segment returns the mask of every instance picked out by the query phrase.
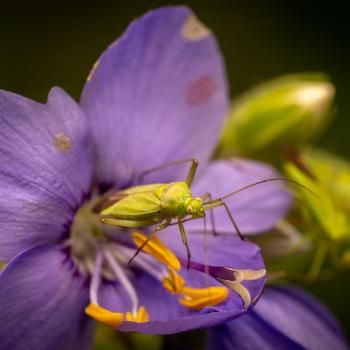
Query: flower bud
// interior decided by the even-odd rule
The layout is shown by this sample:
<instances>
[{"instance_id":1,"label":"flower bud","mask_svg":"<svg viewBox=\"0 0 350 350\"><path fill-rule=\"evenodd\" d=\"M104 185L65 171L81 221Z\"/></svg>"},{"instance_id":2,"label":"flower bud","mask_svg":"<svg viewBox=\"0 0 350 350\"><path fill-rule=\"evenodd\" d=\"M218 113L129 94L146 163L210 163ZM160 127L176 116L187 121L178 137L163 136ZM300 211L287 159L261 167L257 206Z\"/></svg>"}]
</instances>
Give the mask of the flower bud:
<instances>
[{"instance_id":1,"label":"flower bud","mask_svg":"<svg viewBox=\"0 0 350 350\"><path fill-rule=\"evenodd\" d=\"M248 156L259 156L271 153L278 155L285 146L300 145L317 137L329 121L330 111L336 88L331 84L326 76L319 74L300 74L281 77L268 82L254 88L233 102L233 106L226 121L219 148L218 153L225 156L236 154Z\"/></svg>"},{"instance_id":2,"label":"flower bud","mask_svg":"<svg viewBox=\"0 0 350 350\"><path fill-rule=\"evenodd\" d=\"M312 164L313 168L321 182L328 187L331 194L338 206L350 216L350 163L346 160L324 151L316 150L318 151L307 152L306 156Z\"/></svg>"}]
</instances>

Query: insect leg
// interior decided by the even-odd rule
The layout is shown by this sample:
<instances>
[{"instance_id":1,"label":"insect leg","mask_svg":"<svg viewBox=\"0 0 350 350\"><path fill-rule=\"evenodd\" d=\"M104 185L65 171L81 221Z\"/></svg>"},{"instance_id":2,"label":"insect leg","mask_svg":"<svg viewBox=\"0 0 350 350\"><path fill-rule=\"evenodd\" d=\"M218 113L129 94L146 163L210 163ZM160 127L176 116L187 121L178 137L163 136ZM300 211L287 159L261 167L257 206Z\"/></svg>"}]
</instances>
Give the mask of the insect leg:
<instances>
[{"instance_id":1,"label":"insect leg","mask_svg":"<svg viewBox=\"0 0 350 350\"><path fill-rule=\"evenodd\" d=\"M238 226L235 221L227 205L224 201L220 202L223 204L220 204L224 206L229 217L239 237L243 240L245 240L244 236L243 236L238 227Z\"/></svg>"},{"instance_id":2,"label":"insect leg","mask_svg":"<svg viewBox=\"0 0 350 350\"><path fill-rule=\"evenodd\" d=\"M187 253L187 269L189 269L190 260L191 256L191 254L187 241L187 239L185 231L184 226L180 218L179 217L178 224L183 243L185 245Z\"/></svg>"},{"instance_id":3,"label":"insect leg","mask_svg":"<svg viewBox=\"0 0 350 350\"><path fill-rule=\"evenodd\" d=\"M237 234L242 240L245 240L244 236L243 236L238 227L227 205L222 199L217 199L219 200L212 201L211 203L203 204L203 206L206 210L212 208L218 207L223 205L228 215L231 222L234 227Z\"/></svg>"},{"instance_id":4,"label":"insect leg","mask_svg":"<svg viewBox=\"0 0 350 350\"><path fill-rule=\"evenodd\" d=\"M198 166L198 160L194 159L190 158L192 159L188 159L171 162L164 164L160 166L148 169L140 173L138 177L139 182L147 175L153 172L161 170L169 166L180 164L188 162L192 162L192 165L190 169L186 179L186 183L190 186L195 175L196 170Z\"/></svg>"},{"instance_id":5,"label":"insect leg","mask_svg":"<svg viewBox=\"0 0 350 350\"><path fill-rule=\"evenodd\" d=\"M212 227L212 232L214 236L217 236L216 226L215 223L214 212L213 208L210 208L210 216ZM212 197L211 193L207 192L207 193L200 197L204 202L208 197L209 201L212 201Z\"/></svg>"},{"instance_id":6,"label":"insect leg","mask_svg":"<svg viewBox=\"0 0 350 350\"><path fill-rule=\"evenodd\" d=\"M206 193L199 198L203 199L201 200L204 201L208 198L211 202L212 200L212 196L210 192L208 192Z\"/></svg>"},{"instance_id":7,"label":"insect leg","mask_svg":"<svg viewBox=\"0 0 350 350\"><path fill-rule=\"evenodd\" d=\"M106 224L116 226L120 226L120 220L109 218L100 218L100 221L102 224Z\"/></svg>"},{"instance_id":8,"label":"insect leg","mask_svg":"<svg viewBox=\"0 0 350 350\"><path fill-rule=\"evenodd\" d=\"M205 264L205 275L207 279L209 275L208 252L208 247L207 230L207 225L206 216L203 217L204 233L204 246Z\"/></svg>"},{"instance_id":9,"label":"insect leg","mask_svg":"<svg viewBox=\"0 0 350 350\"><path fill-rule=\"evenodd\" d=\"M196 173L197 169L199 163L197 159L192 159L192 164L185 181L188 186L189 187L190 187L192 183Z\"/></svg>"},{"instance_id":10,"label":"insect leg","mask_svg":"<svg viewBox=\"0 0 350 350\"><path fill-rule=\"evenodd\" d=\"M126 220L122 219L106 218L100 218L100 222L103 224L111 225L115 226L128 227L138 227L154 225L156 223L152 220Z\"/></svg>"},{"instance_id":11,"label":"insect leg","mask_svg":"<svg viewBox=\"0 0 350 350\"><path fill-rule=\"evenodd\" d=\"M147 238L141 245L130 259L128 263L128 266L130 266L132 262L136 257L143 249L148 243L155 235L155 234L161 230L165 229L170 224L167 222L158 226L149 234Z\"/></svg>"},{"instance_id":12,"label":"insect leg","mask_svg":"<svg viewBox=\"0 0 350 350\"><path fill-rule=\"evenodd\" d=\"M182 223L189 222L189 221L198 220L198 217L189 217L191 218L184 219L183 218ZM168 226L178 225L178 221L172 223Z\"/></svg>"}]
</instances>

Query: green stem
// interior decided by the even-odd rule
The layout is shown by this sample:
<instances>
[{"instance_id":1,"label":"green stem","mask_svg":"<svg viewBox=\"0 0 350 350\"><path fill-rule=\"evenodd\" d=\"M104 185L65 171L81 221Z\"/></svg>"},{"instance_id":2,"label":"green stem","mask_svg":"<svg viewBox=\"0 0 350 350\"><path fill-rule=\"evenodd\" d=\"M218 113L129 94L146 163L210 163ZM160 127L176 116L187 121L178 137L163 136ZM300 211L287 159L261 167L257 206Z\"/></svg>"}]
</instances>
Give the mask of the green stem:
<instances>
[{"instance_id":1,"label":"green stem","mask_svg":"<svg viewBox=\"0 0 350 350\"><path fill-rule=\"evenodd\" d=\"M315 281L317 278L319 274L329 249L328 242L322 240L319 244L317 251L311 266L307 275L307 279L310 281Z\"/></svg>"}]
</instances>

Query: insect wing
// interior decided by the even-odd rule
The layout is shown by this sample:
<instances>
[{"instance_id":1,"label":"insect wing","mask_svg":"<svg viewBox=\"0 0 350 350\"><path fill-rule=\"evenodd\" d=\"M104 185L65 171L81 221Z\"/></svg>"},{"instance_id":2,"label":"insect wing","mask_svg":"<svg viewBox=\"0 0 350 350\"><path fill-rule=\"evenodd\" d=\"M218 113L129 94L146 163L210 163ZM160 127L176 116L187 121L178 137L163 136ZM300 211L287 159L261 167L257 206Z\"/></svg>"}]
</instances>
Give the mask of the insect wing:
<instances>
[{"instance_id":1,"label":"insect wing","mask_svg":"<svg viewBox=\"0 0 350 350\"><path fill-rule=\"evenodd\" d=\"M156 191L156 192L163 187L164 187L164 184L146 184L148 185L143 185L131 187L125 190L118 192L119 193L133 194L145 192L151 192Z\"/></svg>"},{"instance_id":2,"label":"insect wing","mask_svg":"<svg viewBox=\"0 0 350 350\"><path fill-rule=\"evenodd\" d=\"M105 196L94 206L93 210L95 213L99 213L103 215L107 215L108 214L102 214L103 212L104 213L106 209L110 208L112 205L125 198L132 194L137 194L137 193L157 191L165 185L161 184L147 184L149 185L144 185L131 187L127 189L110 194L109 194Z\"/></svg>"},{"instance_id":3,"label":"insect wing","mask_svg":"<svg viewBox=\"0 0 350 350\"><path fill-rule=\"evenodd\" d=\"M150 217L154 214L156 214L161 210L160 204L160 200L158 196L152 191L144 192L130 194L119 200L112 205L102 211L100 215L110 215L113 217L121 219L134 219Z\"/></svg>"}]
</instances>

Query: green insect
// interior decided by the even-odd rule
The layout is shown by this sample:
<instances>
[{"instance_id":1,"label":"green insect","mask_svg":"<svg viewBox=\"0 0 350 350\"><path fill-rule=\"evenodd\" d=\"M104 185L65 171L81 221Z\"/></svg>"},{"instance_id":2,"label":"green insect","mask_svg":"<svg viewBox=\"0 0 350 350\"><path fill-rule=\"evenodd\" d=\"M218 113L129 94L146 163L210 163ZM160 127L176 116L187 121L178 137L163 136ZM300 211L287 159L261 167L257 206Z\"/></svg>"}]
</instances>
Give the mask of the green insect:
<instances>
[{"instance_id":1,"label":"green insect","mask_svg":"<svg viewBox=\"0 0 350 350\"><path fill-rule=\"evenodd\" d=\"M244 239L227 205L224 200L229 197L243 190L261 183L269 181L280 180L291 181L283 178L271 178L256 182L230 193L224 197L213 199L209 192L200 197L194 198L191 193L190 188L196 173L199 162L195 159L189 159L168 163L159 167L150 169L142 173L143 176L147 174L164 168L165 167L186 162L192 162L192 164L185 181L174 182L166 184L150 184L131 187L107 196L95 207L94 211L104 217L100 219L102 223L118 226L127 227L141 227L158 225L148 236L147 240L141 245L129 262L130 263L156 233L166 228L171 225L177 224L184 244L186 248L188 260L187 261L188 267L191 256L184 227L184 222L195 220L201 218L205 219L207 210L211 209L211 220L213 228L213 233L215 234L215 226L214 217L212 209L221 206L225 208L227 215L239 237Z\"/></svg>"}]
</instances>

